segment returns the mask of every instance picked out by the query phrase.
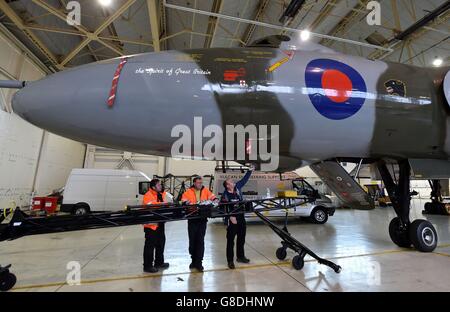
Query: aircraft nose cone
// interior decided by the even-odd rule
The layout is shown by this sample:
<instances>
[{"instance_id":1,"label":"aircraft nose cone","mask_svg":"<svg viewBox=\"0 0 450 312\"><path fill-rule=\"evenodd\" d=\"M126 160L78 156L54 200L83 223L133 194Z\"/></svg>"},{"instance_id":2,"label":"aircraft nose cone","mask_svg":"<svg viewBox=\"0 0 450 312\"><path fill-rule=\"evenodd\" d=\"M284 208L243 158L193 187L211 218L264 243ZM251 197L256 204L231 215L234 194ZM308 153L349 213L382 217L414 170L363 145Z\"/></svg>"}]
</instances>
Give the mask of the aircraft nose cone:
<instances>
[{"instance_id":1,"label":"aircraft nose cone","mask_svg":"<svg viewBox=\"0 0 450 312\"><path fill-rule=\"evenodd\" d=\"M59 135L83 142L88 140L100 129L99 124L103 116L108 114L107 100L115 70L119 61L115 61L107 64L92 64L54 74L41 80L30 83L24 88L17 92L13 98L12 103L13 112L38 127Z\"/></svg>"},{"instance_id":2,"label":"aircraft nose cone","mask_svg":"<svg viewBox=\"0 0 450 312\"><path fill-rule=\"evenodd\" d=\"M33 106L28 104L29 101L26 99L29 95L27 94L30 93L26 90L22 89L15 93L12 99L12 104L11 102L12 108L14 113L18 115L24 119L27 120L27 116L29 115L29 108Z\"/></svg>"}]
</instances>

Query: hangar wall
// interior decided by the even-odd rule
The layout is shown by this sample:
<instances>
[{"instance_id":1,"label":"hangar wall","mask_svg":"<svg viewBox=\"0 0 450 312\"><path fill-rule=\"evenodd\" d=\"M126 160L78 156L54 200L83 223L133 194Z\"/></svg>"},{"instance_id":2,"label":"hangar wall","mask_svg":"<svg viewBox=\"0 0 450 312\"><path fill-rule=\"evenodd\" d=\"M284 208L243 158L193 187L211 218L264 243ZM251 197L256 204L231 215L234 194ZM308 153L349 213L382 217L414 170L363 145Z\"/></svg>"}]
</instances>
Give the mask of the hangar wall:
<instances>
[{"instance_id":1,"label":"hangar wall","mask_svg":"<svg viewBox=\"0 0 450 312\"><path fill-rule=\"evenodd\" d=\"M184 175L188 176L196 174L203 176L213 174L216 165L215 161L181 160L126 152L89 145L88 146L84 168L109 169L129 169L142 171L150 177L156 175L163 176L170 173L170 174L182 176Z\"/></svg>"},{"instance_id":2,"label":"hangar wall","mask_svg":"<svg viewBox=\"0 0 450 312\"><path fill-rule=\"evenodd\" d=\"M154 175L164 175L164 164L160 157L140 154L132 153L106 148L90 145L88 145L84 167L86 168L99 169L118 169L137 170L143 172L150 177Z\"/></svg>"},{"instance_id":3,"label":"hangar wall","mask_svg":"<svg viewBox=\"0 0 450 312\"><path fill-rule=\"evenodd\" d=\"M36 194L45 194L54 189L61 187L65 182L72 167L82 167L85 150L85 145L46 132L24 121L17 116L11 113L11 100L14 90L0 90L0 207L10 207L12 201L19 206L29 205L33 189ZM45 75L18 46L0 32L0 79L37 80Z\"/></svg>"}]
</instances>

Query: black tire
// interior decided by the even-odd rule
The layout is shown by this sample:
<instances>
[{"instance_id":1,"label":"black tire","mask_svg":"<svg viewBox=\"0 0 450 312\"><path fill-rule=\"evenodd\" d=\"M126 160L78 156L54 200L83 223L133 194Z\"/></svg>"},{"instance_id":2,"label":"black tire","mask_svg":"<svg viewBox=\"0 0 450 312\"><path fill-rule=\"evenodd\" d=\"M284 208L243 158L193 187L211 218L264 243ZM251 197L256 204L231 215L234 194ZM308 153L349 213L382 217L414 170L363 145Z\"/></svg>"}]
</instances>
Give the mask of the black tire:
<instances>
[{"instance_id":1,"label":"black tire","mask_svg":"<svg viewBox=\"0 0 450 312\"><path fill-rule=\"evenodd\" d=\"M404 248L410 248L411 246L411 242L409 233L408 229L405 229L401 228L401 224L400 220L397 216L396 218L392 219L389 225L389 234L392 241L398 246Z\"/></svg>"},{"instance_id":2,"label":"black tire","mask_svg":"<svg viewBox=\"0 0 450 312\"><path fill-rule=\"evenodd\" d=\"M293 264L294 269L298 270L302 270L304 266L304 262L305 264L303 257L297 255L293 258L292 262L292 266Z\"/></svg>"},{"instance_id":3,"label":"black tire","mask_svg":"<svg viewBox=\"0 0 450 312\"><path fill-rule=\"evenodd\" d=\"M0 291L7 291L13 288L16 283L17 279L15 275L11 273L7 272L4 273L0 275Z\"/></svg>"},{"instance_id":4,"label":"black tire","mask_svg":"<svg viewBox=\"0 0 450 312\"><path fill-rule=\"evenodd\" d=\"M313 209L313 210L310 217L313 223L318 224L325 224L328 220L328 212L322 207L317 207Z\"/></svg>"},{"instance_id":5,"label":"black tire","mask_svg":"<svg viewBox=\"0 0 450 312\"><path fill-rule=\"evenodd\" d=\"M90 212L90 208L89 205L85 204L76 204L74 208L73 209L72 214L75 215L85 215L89 213Z\"/></svg>"},{"instance_id":6,"label":"black tire","mask_svg":"<svg viewBox=\"0 0 450 312\"><path fill-rule=\"evenodd\" d=\"M433 225L429 221L425 220L416 220L410 224L409 233L410 239L412 243L416 250L423 252L431 252L435 250L437 246L438 242L438 236L436 231Z\"/></svg>"},{"instance_id":7,"label":"black tire","mask_svg":"<svg viewBox=\"0 0 450 312\"><path fill-rule=\"evenodd\" d=\"M287 256L287 252L286 248L282 247L281 247L276 250L276 255L277 259L281 260L285 260Z\"/></svg>"}]
</instances>

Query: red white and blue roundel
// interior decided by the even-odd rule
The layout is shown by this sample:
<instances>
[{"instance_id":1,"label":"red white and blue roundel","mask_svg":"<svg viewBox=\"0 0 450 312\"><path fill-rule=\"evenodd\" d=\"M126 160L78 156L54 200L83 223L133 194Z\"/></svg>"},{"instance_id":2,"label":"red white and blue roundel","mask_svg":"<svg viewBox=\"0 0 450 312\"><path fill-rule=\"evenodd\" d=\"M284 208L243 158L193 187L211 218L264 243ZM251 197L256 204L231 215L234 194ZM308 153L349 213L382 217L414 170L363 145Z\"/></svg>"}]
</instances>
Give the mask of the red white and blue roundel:
<instances>
[{"instance_id":1,"label":"red white and blue roundel","mask_svg":"<svg viewBox=\"0 0 450 312\"><path fill-rule=\"evenodd\" d=\"M318 112L325 117L332 120L341 120L346 119L356 114L362 107L365 101L367 89L366 84L362 76L353 68L341 62L328 59L318 59L312 61L306 66L305 79L308 94L312 103Z\"/></svg>"}]
</instances>

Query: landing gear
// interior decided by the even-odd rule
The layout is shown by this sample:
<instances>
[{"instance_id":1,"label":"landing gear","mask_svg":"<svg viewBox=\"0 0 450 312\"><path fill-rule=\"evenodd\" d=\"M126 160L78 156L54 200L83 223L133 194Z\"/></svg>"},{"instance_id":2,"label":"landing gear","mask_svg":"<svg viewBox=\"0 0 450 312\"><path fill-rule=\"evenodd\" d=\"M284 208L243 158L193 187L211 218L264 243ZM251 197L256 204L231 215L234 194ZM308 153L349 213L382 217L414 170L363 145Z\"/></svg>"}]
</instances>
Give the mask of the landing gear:
<instances>
[{"instance_id":1,"label":"landing gear","mask_svg":"<svg viewBox=\"0 0 450 312\"><path fill-rule=\"evenodd\" d=\"M423 214L442 215L450 215L450 204L444 203L441 191L442 189L441 180L429 180L430 188L431 186L432 191L430 195L431 202L426 203L424 206Z\"/></svg>"},{"instance_id":2,"label":"landing gear","mask_svg":"<svg viewBox=\"0 0 450 312\"><path fill-rule=\"evenodd\" d=\"M435 229L431 223L425 220L416 220L411 223L409 231L411 241L414 247L418 250L422 252L430 252L434 251L437 246L438 240L437 234Z\"/></svg>"},{"instance_id":3,"label":"landing gear","mask_svg":"<svg viewBox=\"0 0 450 312\"><path fill-rule=\"evenodd\" d=\"M416 220L410 223L410 202L411 198L410 189L410 179L411 169L408 160L402 160L398 162L399 168L399 179L396 184L393 179L391 174L383 160L378 164L378 168L389 195L397 217L392 220L389 226L389 233L392 241L398 246L404 248L410 248L412 244L418 251L425 252L432 252L437 246L438 239L436 230L432 224L425 220Z\"/></svg>"},{"instance_id":4,"label":"landing gear","mask_svg":"<svg viewBox=\"0 0 450 312\"><path fill-rule=\"evenodd\" d=\"M403 226L399 218L397 217L393 219L392 219L389 225L389 234L392 241L398 246L403 248L407 248L411 247L411 242L409 232L407 227Z\"/></svg>"},{"instance_id":5,"label":"landing gear","mask_svg":"<svg viewBox=\"0 0 450 312\"><path fill-rule=\"evenodd\" d=\"M0 291L7 291L13 288L16 283L17 280L15 275L11 273L10 273L9 269L12 265L7 265L9 266L3 267L0 266Z\"/></svg>"}]
</instances>

